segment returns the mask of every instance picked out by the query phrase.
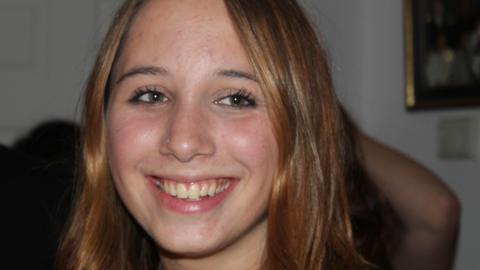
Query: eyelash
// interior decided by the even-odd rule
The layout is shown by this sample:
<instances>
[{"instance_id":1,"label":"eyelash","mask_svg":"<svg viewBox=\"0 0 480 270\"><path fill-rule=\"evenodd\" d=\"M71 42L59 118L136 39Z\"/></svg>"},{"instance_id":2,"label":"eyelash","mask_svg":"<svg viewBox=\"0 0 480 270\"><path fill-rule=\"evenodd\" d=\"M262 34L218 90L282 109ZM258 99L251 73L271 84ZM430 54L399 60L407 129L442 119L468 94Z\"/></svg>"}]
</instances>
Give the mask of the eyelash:
<instances>
[{"instance_id":1,"label":"eyelash","mask_svg":"<svg viewBox=\"0 0 480 270\"><path fill-rule=\"evenodd\" d=\"M134 103L152 103L150 104L159 103L165 103L168 98L161 92L154 88L146 87L147 88L142 88L135 90L135 92L132 97L132 98L129 99L129 102ZM142 97L147 94L150 95L149 101L141 100ZM157 95L156 99L152 96Z\"/></svg>"},{"instance_id":2,"label":"eyelash","mask_svg":"<svg viewBox=\"0 0 480 270\"><path fill-rule=\"evenodd\" d=\"M250 108L254 108L258 105L256 101L252 94L245 89L241 89L237 90L231 90L231 93L224 96L215 100L214 103L218 105L223 106L231 107L235 109ZM158 103L165 103L169 99L160 91L154 88L147 87L143 88L137 89L133 95L129 100L129 102L134 104L141 103L153 104ZM142 100L140 99L146 94L151 95L148 101ZM222 103L222 101L226 100L229 99L228 104ZM153 99L152 95L157 95L157 97Z\"/></svg>"},{"instance_id":3,"label":"eyelash","mask_svg":"<svg viewBox=\"0 0 480 270\"><path fill-rule=\"evenodd\" d=\"M224 106L229 106L236 109L249 108L254 108L258 105L255 99L252 94L245 89L241 89L239 90L234 90L229 94L214 101L216 102L213 103ZM230 104L222 104L221 101L226 99L230 99ZM236 101L231 99L237 99ZM241 104L238 103L240 102Z\"/></svg>"}]
</instances>

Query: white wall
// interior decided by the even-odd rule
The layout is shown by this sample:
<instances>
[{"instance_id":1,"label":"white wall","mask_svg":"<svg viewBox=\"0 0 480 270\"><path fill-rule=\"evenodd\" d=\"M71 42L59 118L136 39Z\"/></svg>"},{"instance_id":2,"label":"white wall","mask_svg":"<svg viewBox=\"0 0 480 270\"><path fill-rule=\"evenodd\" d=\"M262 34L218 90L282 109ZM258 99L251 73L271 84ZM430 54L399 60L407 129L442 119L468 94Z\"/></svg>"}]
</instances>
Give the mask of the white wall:
<instances>
[{"instance_id":1,"label":"white wall","mask_svg":"<svg viewBox=\"0 0 480 270\"><path fill-rule=\"evenodd\" d=\"M469 117L480 118L480 109L435 110L418 112L407 112L404 104L404 65L403 2L399 0L366 0L358 1L336 0L303 0L313 14L314 20L323 34L332 58L335 82L341 98L362 129L375 138L404 152L427 166L443 179L456 193L462 204L463 210L458 252L455 269L480 269L480 263L477 245L480 241L480 217L478 208L480 201L477 196L480 191L480 162L478 158L474 160L442 160L437 157L436 140L437 121L444 118Z\"/></svg>"},{"instance_id":2,"label":"white wall","mask_svg":"<svg viewBox=\"0 0 480 270\"><path fill-rule=\"evenodd\" d=\"M0 143L9 144L14 140L27 132L34 126L43 121L55 118L73 120L79 115L80 105L80 94L95 56L99 40L112 11L108 11L108 7L121 1L113 0L0 0L0 80L1 84L0 93Z\"/></svg>"}]
</instances>

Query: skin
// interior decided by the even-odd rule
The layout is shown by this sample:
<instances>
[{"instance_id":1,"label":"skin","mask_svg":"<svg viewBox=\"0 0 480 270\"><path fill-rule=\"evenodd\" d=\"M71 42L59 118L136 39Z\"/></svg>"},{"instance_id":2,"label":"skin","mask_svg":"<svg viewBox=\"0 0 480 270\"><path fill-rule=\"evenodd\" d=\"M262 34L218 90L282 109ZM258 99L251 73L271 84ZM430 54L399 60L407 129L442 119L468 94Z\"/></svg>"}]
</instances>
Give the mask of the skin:
<instances>
[{"instance_id":1,"label":"skin","mask_svg":"<svg viewBox=\"0 0 480 270\"><path fill-rule=\"evenodd\" d=\"M232 25L223 2L215 0L195 1L161 0L148 2L140 11L133 23L113 75L114 83L107 113L107 133L109 162L117 191L132 215L159 246L159 254L166 269L255 269L260 262L266 236L266 209L274 174L277 168L278 150L262 92L253 74L253 69ZM179 180L194 180L218 177L227 177L236 183L233 189L217 207L204 212L180 213L167 208L152 189L148 176L152 175ZM142 70L137 67L151 67Z\"/></svg>"},{"instance_id":2,"label":"skin","mask_svg":"<svg viewBox=\"0 0 480 270\"><path fill-rule=\"evenodd\" d=\"M398 249L395 252L392 264L396 270L414 269L425 270L429 269L436 270L448 270L453 268L460 215L460 203L447 186L436 176L423 166L395 150L388 147L376 141L362 133L358 133L357 138L363 157L364 166L369 174L370 178L385 196L403 223L405 229L402 234Z\"/></svg>"}]
</instances>

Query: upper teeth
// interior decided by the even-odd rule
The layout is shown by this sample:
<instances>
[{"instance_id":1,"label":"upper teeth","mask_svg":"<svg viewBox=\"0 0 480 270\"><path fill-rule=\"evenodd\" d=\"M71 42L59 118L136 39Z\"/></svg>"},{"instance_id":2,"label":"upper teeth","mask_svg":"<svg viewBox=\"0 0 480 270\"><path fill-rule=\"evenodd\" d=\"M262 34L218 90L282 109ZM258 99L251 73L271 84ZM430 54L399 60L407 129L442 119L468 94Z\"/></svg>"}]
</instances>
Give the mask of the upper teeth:
<instances>
[{"instance_id":1,"label":"upper teeth","mask_svg":"<svg viewBox=\"0 0 480 270\"><path fill-rule=\"evenodd\" d=\"M198 200L202 197L209 196L211 197L217 194L222 192L228 188L230 181L223 179L214 179L205 181L201 181L193 183L182 183L169 180L164 179L160 180L155 180L155 185L161 189L161 190L170 195L181 199Z\"/></svg>"}]
</instances>

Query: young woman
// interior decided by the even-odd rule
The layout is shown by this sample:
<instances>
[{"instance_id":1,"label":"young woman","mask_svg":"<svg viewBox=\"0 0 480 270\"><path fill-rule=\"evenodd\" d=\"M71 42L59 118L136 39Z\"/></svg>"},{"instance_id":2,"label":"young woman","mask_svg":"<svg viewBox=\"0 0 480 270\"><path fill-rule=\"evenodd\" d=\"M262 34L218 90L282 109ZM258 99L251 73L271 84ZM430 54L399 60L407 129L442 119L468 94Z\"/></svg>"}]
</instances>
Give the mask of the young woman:
<instances>
[{"instance_id":1,"label":"young woman","mask_svg":"<svg viewBox=\"0 0 480 270\"><path fill-rule=\"evenodd\" d=\"M342 147L345 142L341 117L332 87L327 60L314 32L297 3L292 0L225 0L186 1L170 0L132 1L125 3L118 13L101 49L87 86L85 101L82 175L73 216L61 247L58 265L61 269L363 269L368 266L354 249L343 178L344 158Z\"/></svg>"}]
</instances>

